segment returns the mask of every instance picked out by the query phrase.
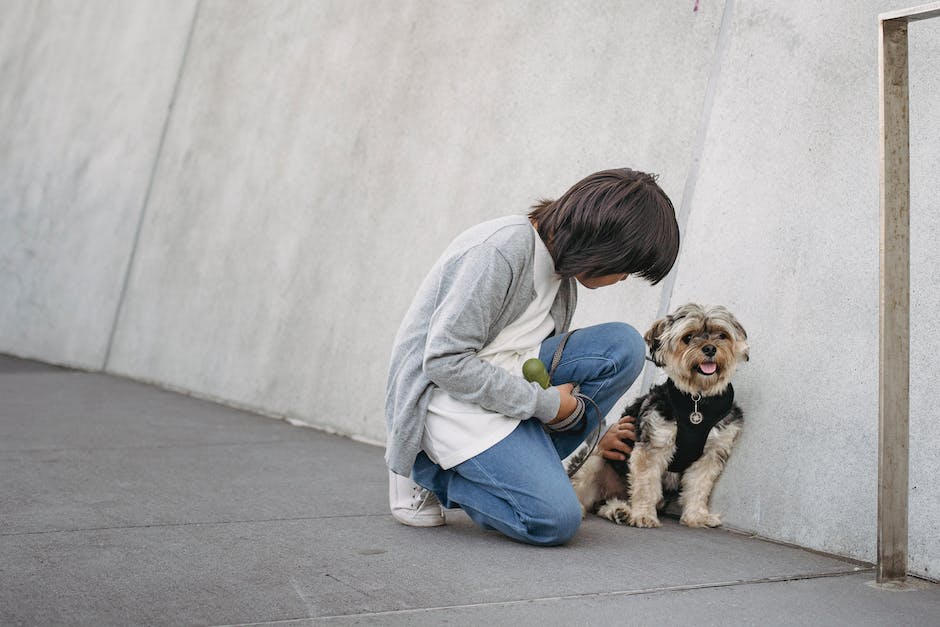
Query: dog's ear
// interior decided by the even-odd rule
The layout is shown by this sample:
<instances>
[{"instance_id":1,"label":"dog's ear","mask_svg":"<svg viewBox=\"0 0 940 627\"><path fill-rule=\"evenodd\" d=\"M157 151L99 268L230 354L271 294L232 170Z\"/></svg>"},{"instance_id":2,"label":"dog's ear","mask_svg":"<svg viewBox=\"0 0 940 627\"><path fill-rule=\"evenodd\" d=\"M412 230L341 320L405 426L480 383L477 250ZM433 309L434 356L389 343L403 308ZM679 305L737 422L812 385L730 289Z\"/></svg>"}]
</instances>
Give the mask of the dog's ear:
<instances>
[{"instance_id":1,"label":"dog's ear","mask_svg":"<svg viewBox=\"0 0 940 627\"><path fill-rule=\"evenodd\" d=\"M747 334L743 326L733 315L729 315L729 319L737 336L736 342L743 345L743 349L742 356L745 361L749 361L749 345L747 342Z\"/></svg>"},{"instance_id":2,"label":"dog's ear","mask_svg":"<svg viewBox=\"0 0 940 627\"><path fill-rule=\"evenodd\" d=\"M671 318L669 316L655 321L644 336L644 338L650 350L650 357L655 365L662 367L662 363L658 356L658 352L662 345L660 338L671 323Z\"/></svg>"},{"instance_id":3,"label":"dog's ear","mask_svg":"<svg viewBox=\"0 0 940 627\"><path fill-rule=\"evenodd\" d=\"M749 351L750 347L746 340L746 334L739 342L743 347L742 356L745 361L749 361Z\"/></svg>"}]
</instances>

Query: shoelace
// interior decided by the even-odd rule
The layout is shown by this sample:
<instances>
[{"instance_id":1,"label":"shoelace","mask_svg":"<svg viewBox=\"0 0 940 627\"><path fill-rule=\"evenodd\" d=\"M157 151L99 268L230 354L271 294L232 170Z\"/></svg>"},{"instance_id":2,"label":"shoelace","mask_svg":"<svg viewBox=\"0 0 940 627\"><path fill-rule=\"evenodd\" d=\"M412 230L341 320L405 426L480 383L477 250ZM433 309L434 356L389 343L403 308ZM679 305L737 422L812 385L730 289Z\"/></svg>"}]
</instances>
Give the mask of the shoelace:
<instances>
[{"instance_id":1,"label":"shoelace","mask_svg":"<svg viewBox=\"0 0 940 627\"><path fill-rule=\"evenodd\" d=\"M423 504L427 497L426 494L426 490L420 486L416 485L412 487L412 509L419 509Z\"/></svg>"}]
</instances>

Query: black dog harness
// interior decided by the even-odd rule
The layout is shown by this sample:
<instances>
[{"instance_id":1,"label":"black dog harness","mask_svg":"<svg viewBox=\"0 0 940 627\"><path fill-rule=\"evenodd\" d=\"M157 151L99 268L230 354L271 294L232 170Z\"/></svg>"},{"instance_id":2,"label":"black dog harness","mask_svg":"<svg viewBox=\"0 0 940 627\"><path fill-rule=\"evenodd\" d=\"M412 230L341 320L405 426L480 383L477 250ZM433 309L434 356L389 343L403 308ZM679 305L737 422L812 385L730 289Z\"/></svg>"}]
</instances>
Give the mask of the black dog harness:
<instances>
[{"instance_id":1,"label":"black dog harness","mask_svg":"<svg viewBox=\"0 0 940 627\"><path fill-rule=\"evenodd\" d=\"M724 392L717 396L696 398L678 389L670 378L664 385L666 401L671 411L659 413L665 417L674 416L677 423L676 452L668 468L670 472L681 473L702 456L709 431L731 411L734 399L733 387L729 384Z\"/></svg>"}]
</instances>

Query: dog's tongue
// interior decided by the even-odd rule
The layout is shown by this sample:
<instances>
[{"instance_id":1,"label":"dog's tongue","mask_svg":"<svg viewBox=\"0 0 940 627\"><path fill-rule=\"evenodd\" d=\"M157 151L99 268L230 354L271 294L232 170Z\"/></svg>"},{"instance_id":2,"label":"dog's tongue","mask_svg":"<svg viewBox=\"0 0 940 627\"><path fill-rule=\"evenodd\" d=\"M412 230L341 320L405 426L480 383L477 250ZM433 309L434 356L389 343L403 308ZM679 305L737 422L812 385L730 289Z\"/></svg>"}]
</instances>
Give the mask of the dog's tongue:
<instances>
[{"instance_id":1,"label":"dog's tongue","mask_svg":"<svg viewBox=\"0 0 940 627\"><path fill-rule=\"evenodd\" d=\"M717 369L716 363L712 362L704 362L699 365L699 369L700 369L702 373L709 375L714 373Z\"/></svg>"}]
</instances>

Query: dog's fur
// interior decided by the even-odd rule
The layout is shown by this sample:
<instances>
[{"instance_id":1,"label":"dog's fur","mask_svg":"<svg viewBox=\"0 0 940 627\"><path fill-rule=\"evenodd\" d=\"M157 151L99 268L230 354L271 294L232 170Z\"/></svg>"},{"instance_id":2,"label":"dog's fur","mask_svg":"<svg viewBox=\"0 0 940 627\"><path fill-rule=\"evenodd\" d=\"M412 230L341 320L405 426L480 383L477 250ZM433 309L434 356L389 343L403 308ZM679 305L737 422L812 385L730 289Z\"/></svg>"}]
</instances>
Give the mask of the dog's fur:
<instances>
[{"instance_id":1,"label":"dog's fur","mask_svg":"<svg viewBox=\"0 0 940 627\"><path fill-rule=\"evenodd\" d=\"M691 527L713 527L721 524L720 517L709 511L708 502L712 489L728 458L743 421L742 411L734 401L731 380L738 366L750 356L746 332L729 310L722 306L705 307L690 302L654 323L645 336L653 362L664 370L669 378L627 407L622 414L635 416L637 439L628 462L608 461L596 452L588 458L572 480L583 511L591 511L616 523L644 527L660 527L657 510L662 507L664 491L679 491L679 501L682 511L680 522ZM703 423L696 425L689 420L695 406L704 416ZM694 395L701 396L696 405Z\"/></svg>"}]
</instances>

